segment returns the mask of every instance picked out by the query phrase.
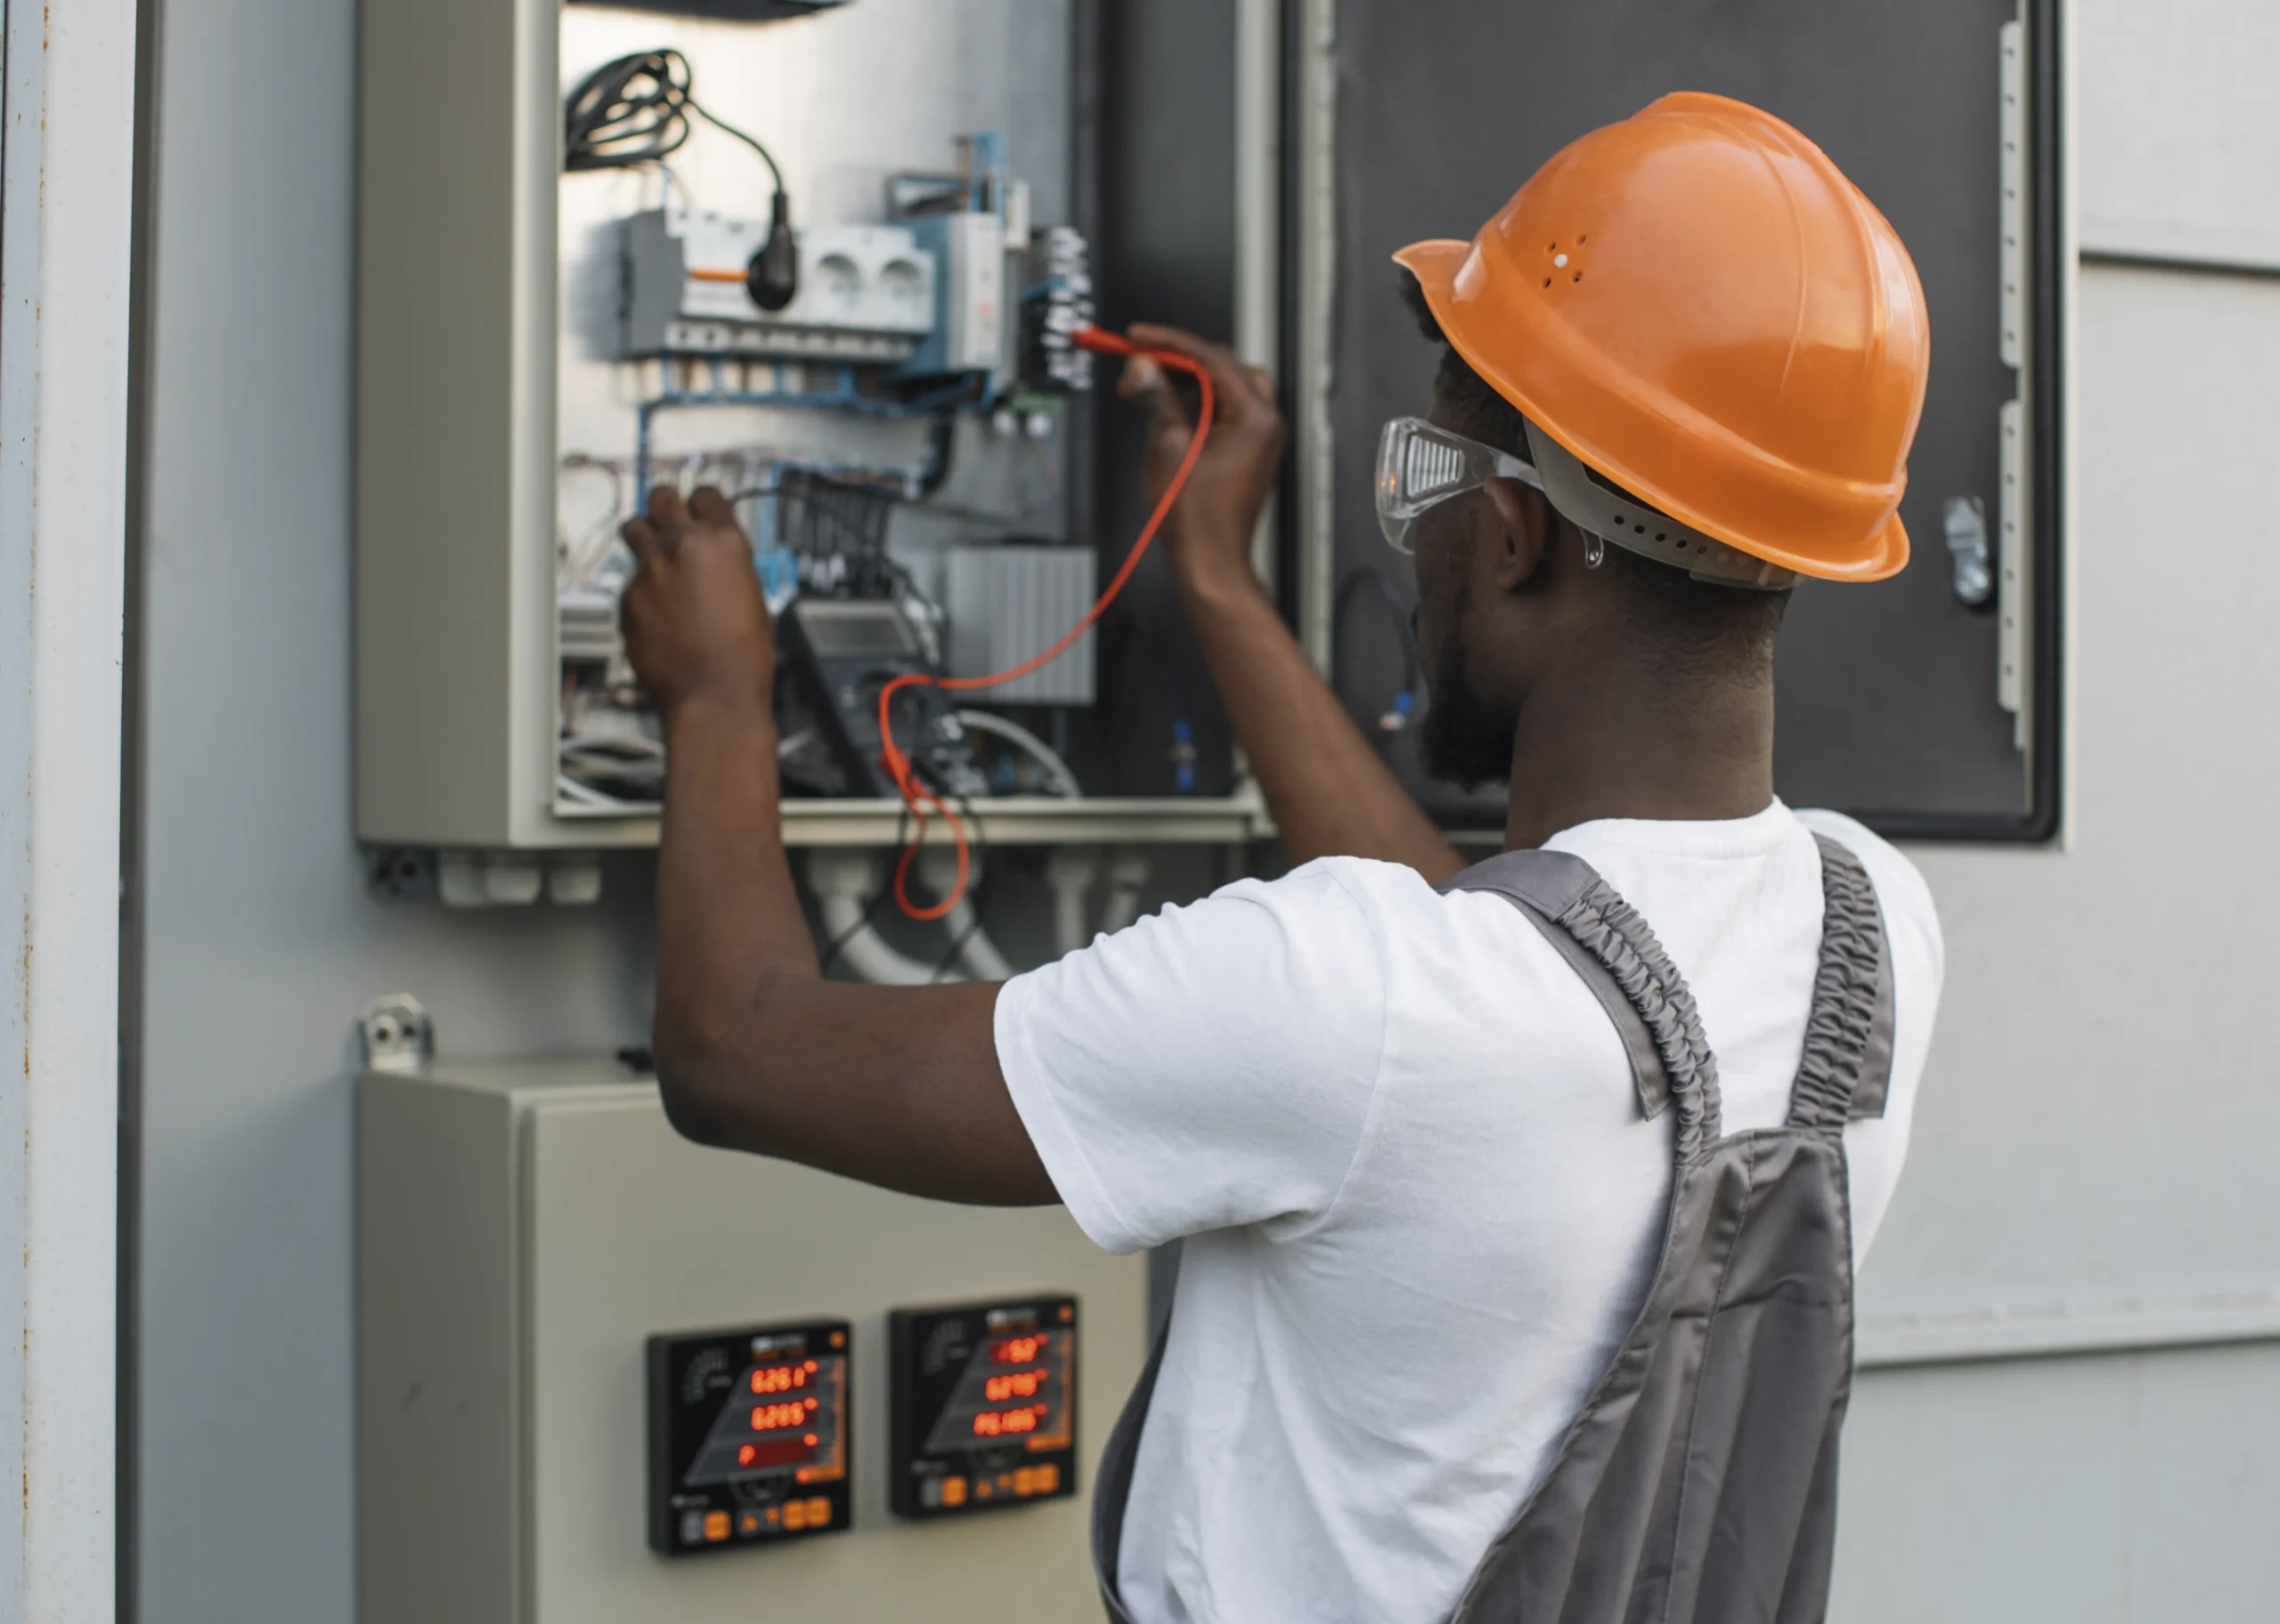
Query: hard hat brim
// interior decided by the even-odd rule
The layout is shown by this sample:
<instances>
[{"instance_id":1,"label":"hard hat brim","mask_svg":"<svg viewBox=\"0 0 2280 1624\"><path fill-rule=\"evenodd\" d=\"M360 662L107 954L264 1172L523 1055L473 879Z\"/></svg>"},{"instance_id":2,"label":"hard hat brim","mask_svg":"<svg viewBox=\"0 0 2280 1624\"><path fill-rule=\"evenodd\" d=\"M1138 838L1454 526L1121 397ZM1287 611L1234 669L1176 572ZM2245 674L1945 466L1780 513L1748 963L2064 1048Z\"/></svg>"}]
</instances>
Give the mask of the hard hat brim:
<instances>
[{"instance_id":1,"label":"hard hat brim","mask_svg":"<svg viewBox=\"0 0 2280 1624\"><path fill-rule=\"evenodd\" d=\"M1469 341L1462 280L1475 244L1455 240L1427 240L1401 248L1391 257L1415 277L1445 338L1479 376L1553 440L1599 474L1675 518L1743 552L1813 578L1862 583L1882 581L1898 573L1910 559L1910 540L1896 508L1866 548L1838 564L1767 544L1673 498L1662 483L1575 438L1555 414L1533 399L1517 378Z\"/></svg>"}]
</instances>

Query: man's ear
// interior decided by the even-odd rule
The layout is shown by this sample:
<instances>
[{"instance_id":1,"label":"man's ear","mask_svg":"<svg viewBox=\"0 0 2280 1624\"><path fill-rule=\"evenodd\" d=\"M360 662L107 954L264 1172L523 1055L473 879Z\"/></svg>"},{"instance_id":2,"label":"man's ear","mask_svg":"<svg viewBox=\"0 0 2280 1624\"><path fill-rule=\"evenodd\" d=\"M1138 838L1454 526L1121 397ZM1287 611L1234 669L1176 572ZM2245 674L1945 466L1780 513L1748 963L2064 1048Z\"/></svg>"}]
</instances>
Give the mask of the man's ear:
<instances>
[{"instance_id":1,"label":"man's ear","mask_svg":"<svg viewBox=\"0 0 2280 1624\"><path fill-rule=\"evenodd\" d=\"M1490 536L1495 584L1502 590L1513 590L1531 579L1543 565L1551 534L1551 515L1542 494L1515 479L1499 478L1489 481L1484 488L1496 519Z\"/></svg>"}]
</instances>

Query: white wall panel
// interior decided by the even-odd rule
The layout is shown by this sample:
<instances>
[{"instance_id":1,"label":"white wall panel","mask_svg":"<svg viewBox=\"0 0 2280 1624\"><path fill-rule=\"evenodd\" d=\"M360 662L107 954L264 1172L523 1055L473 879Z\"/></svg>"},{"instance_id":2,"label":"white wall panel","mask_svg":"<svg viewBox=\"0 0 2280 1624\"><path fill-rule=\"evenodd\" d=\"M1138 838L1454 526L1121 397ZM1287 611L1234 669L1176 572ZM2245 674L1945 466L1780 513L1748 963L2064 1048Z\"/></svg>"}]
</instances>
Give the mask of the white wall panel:
<instances>
[{"instance_id":1,"label":"white wall panel","mask_svg":"<svg viewBox=\"0 0 2280 1624\"><path fill-rule=\"evenodd\" d=\"M2263 0L2078 0L2080 83L2079 92L2081 233L2085 250L2280 267L2280 99L2271 93L2280 64L2280 6Z\"/></svg>"},{"instance_id":2,"label":"white wall panel","mask_svg":"<svg viewBox=\"0 0 2280 1624\"><path fill-rule=\"evenodd\" d=\"M2280 281L2094 266L2081 280L2079 556L2073 560L2076 797L2067 853L1926 848L1914 853L1934 889L1949 941L1948 984L1908 1171L1862 1282L1864 1315L1888 1327L1902 1316L2046 1315L2222 1296L2269 1303L2280 1281L2280 1096L2262 1019L2280 964L2268 914L2279 893L2280 731L2270 719L2280 670L2270 606L2280 600L2280 556L2268 520L2280 378Z\"/></svg>"},{"instance_id":3,"label":"white wall panel","mask_svg":"<svg viewBox=\"0 0 2280 1624\"><path fill-rule=\"evenodd\" d=\"M1859 1382L1847 1433L1833 1624L2268 1624L2277 1611L2268 1561L2273 1508L2280 1503L2280 1344L1872 1372Z\"/></svg>"}]
</instances>

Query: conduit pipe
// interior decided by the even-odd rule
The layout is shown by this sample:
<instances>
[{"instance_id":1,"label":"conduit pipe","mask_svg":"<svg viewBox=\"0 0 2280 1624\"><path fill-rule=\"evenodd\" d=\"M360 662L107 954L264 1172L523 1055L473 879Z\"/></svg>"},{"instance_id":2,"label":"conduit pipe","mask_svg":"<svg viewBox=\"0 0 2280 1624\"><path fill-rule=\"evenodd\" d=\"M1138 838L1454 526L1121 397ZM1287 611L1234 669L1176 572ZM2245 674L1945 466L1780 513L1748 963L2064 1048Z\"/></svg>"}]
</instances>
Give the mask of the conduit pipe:
<instances>
[{"instance_id":1,"label":"conduit pipe","mask_svg":"<svg viewBox=\"0 0 2280 1624\"><path fill-rule=\"evenodd\" d=\"M1129 927L1137 919L1141 897L1152 871L1147 856L1136 847L1118 848L1106 865L1109 890L1103 910L1100 929L1103 934L1111 934Z\"/></svg>"},{"instance_id":2,"label":"conduit pipe","mask_svg":"<svg viewBox=\"0 0 2280 1624\"><path fill-rule=\"evenodd\" d=\"M1066 846L1054 848L1046 858L1046 879L1053 896L1056 953L1063 955L1087 946L1090 938L1085 911L1087 896L1099 876L1102 854L1095 848Z\"/></svg>"},{"instance_id":3,"label":"conduit pipe","mask_svg":"<svg viewBox=\"0 0 2280 1624\"><path fill-rule=\"evenodd\" d=\"M817 899L818 914L827 942L837 944L836 958L865 981L885 986L918 986L965 979L956 972L909 957L888 944L867 921L868 905L884 882L882 864L874 851L824 849L810 852L807 865L807 881Z\"/></svg>"}]
</instances>

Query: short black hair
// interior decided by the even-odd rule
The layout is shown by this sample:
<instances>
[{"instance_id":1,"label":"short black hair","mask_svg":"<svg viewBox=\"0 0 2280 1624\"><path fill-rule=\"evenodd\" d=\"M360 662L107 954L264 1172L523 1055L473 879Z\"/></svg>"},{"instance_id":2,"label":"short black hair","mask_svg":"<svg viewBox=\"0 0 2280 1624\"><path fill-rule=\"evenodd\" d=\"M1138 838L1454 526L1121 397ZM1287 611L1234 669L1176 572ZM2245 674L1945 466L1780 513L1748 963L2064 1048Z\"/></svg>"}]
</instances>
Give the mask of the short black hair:
<instances>
[{"instance_id":1,"label":"short black hair","mask_svg":"<svg viewBox=\"0 0 2280 1624\"><path fill-rule=\"evenodd\" d=\"M1646 627L1689 671L1707 674L1754 674L1768 665L1790 593L1700 581L1681 569L1608 543L1601 566L1609 581L1621 586ZM1442 348L1434 386L1435 398L1454 419L1451 426L1470 438L1533 462L1525 415L1468 363L1449 342L1414 273L1401 272L1400 294L1426 340ZM1556 532L1583 546L1583 530L1546 503Z\"/></svg>"}]
</instances>

